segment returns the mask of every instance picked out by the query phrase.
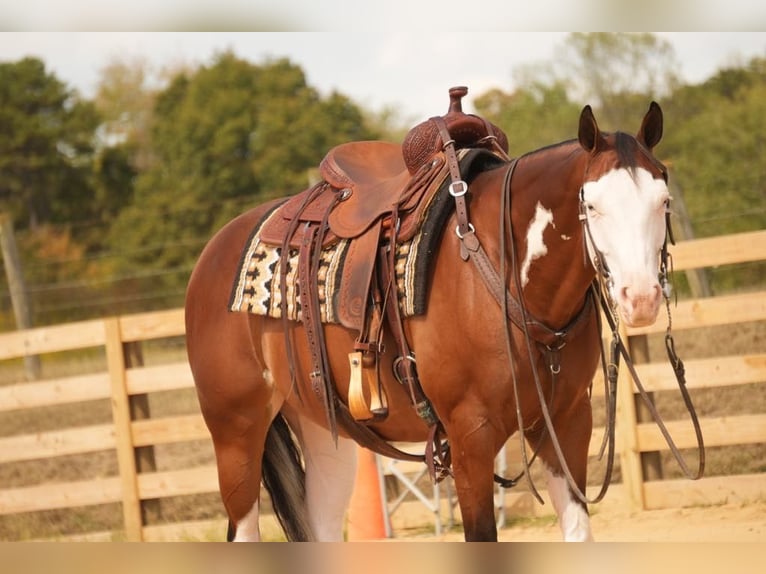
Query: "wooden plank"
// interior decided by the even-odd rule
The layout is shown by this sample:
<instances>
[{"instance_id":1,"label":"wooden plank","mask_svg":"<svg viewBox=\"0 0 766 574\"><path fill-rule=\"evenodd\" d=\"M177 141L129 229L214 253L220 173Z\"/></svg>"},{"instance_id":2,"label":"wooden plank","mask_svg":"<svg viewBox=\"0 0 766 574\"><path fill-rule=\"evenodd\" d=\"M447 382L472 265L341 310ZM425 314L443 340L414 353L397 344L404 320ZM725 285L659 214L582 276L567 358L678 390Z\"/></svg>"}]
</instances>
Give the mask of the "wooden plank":
<instances>
[{"instance_id":1,"label":"wooden plank","mask_svg":"<svg viewBox=\"0 0 766 574\"><path fill-rule=\"evenodd\" d=\"M766 495L766 481L763 474L745 474L747 475L704 477L696 481L684 479L645 482L644 486L646 505L647 509L675 508L693 506L742 502L746 502L763 499Z\"/></svg>"},{"instance_id":2,"label":"wooden plank","mask_svg":"<svg viewBox=\"0 0 766 574\"><path fill-rule=\"evenodd\" d=\"M184 308L178 308L165 311L143 313L123 316L119 318L120 322L121 338L125 342L180 336L185 334Z\"/></svg>"},{"instance_id":3,"label":"wooden plank","mask_svg":"<svg viewBox=\"0 0 766 574\"><path fill-rule=\"evenodd\" d=\"M73 350L105 345L105 338L103 320L99 319L31 329L27 330L0 334L0 360L15 358L46 353Z\"/></svg>"},{"instance_id":4,"label":"wooden plank","mask_svg":"<svg viewBox=\"0 0 766 574\"><path fill-rule=\"evenodd\" d=\"M670 247L675 270L682 270L756 261L766 259L766 230L757 231L684 241Z\"/></svg>"},{"instance_id":5,"label":"wooden plank","mask_svg":"<svg viewBox=\"0 0 766 574\"><path fill-rule=\"evenodd\" d=\"M757 444L766 442L766 414L752 414L731 416L701 418L700 423L704 441L707 447L743 444ZM669 449L656 424L652 422L640 423L637 428L638 443L641 451L653 451ZM667 429L679 448L697 448L696 436L690 420L666 421Z\"/></svg>"},{"instance_id":6,"label":"wooden plank","mask_svg":"<svg viewBox=\"0 0 766 574\"><path fill-rule=\"evenodd\" d=\"M757 292L722 296L684 301L680 301L676 307L671 306L674 330L679 330L756 321L766 320L766 292ZM659 318L653 325L641 328L627 328L628 335L632 336L653 333L665 332L667 325L661 310Z\"/></svg>"},{"instance_id":7,"label":"wooden plank","mask_svg":"<svg viewBox=\"0 0 766 574\"><path fill-rule=\"evenodd\" d=\"M118 542L124 539L124 534L120 531L96 531L70 535L58 536L51 538L36 538L28 540L31 542Z\"/></svg>"},{"instance_id":8,"label":"wooden plank","mask_svg":"<svg viewBox=\"0 0 766 574\"><path fill-rule=\"evenodd\" d=\"M121 501L121 482L119 477L109 477L83 481L40 485L28 487L0 490L0 515L84 506L112 503Z\"/></svg>"},{"instance_id":9,"label":"wooden plank","mask_svg":"<svg viewBox=\"0 0 766 574\"><path fill-rule=\"evenodd\" d=\"M110 398L110 392L109 379L107 373L96 373L30 383L22 383L4 386L0 387L0 412L82 402Z\"/></svg>"},{"instance_id":10,"label":"wooden plank","mask_svg":"<svg viewBox=\"0 0 766 574\"><path fill-rule=\"evenodd\" d=\"M714 357L710 358L684 360L687 384L690 389L715 388L736 385L756 383L766 380L766 354L749 354L743 355ZM636 366L639 376L647 391L661 391L677 389L677 383L671 367L667 361L657 363L649 363Z\"/></svg>"},{"instance_id":11,"label":"wooden plank","mask_svg":"<svg viewBox=\"0 0 766 574\"><path fill-rule=\"evenodd\" d=\"M184 362L148 367L144 367L128 369L126 375L126 382L128 393L132 395L163 391L174 390L193 387L194 383L189 362Z\"/></svg>"},{"instance_id":12,"label":"wooden plank","mask_svg":"<svg viewBox=\"0 0 766 574\"><path fill-rule=\"evenodd\" d=\"M132 443L131 420L128 395L125 380L125 361L123 351L123 342L120 337L120 324L118 319L105 320L106 351L112 394L111 400L113 420L116 432L116 449L122 489L122 507L127 541L140 541L142 534L142 520L136 473L135 451Z\"/></svg>"},{"instance_id":13,"label":"wooden plank","mask_svg":"<svg viewBox=\"0 0 766 574\"><path fill-rule=\"evenodd\" d=\"M205 439L210 439L210 434L201 414L192 414L173 417L169 417L136 421L132 423L133 443L137 447L187 441Z\"/></svg>"},{"instance_id":14,"label":"wooden plank","mask_svg":"<svg viewBox=\"0 0 766 574\"><path fill-rule=\"evenodd\" d=\"M15 462L113 449L115 445L114 425L108 424L61 430L0 438L0 463Z\"/></svg>"},{"instance_id":15,"label":"wooden plank","mask_svg":"<svg viewBox=\"0 0 766 574\"><path fill-rule=\"evenodd\" d=\"M218 486L217 470L215 464L188 469L140 474L138 478L138 484L141 499L148 499L201 493L218 492Z\"/></svg>"}]
</instances>

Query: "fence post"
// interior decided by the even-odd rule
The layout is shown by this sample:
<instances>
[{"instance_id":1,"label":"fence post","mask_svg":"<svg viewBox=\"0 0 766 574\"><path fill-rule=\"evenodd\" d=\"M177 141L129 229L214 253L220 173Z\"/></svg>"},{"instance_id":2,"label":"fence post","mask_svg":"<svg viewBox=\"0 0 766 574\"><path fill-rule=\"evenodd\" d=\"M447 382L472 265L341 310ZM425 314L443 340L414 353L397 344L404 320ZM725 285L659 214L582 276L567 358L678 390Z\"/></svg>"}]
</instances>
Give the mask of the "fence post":
<instances>
[{"instance_id":1,"label":"fence post","mask_svg":"<svg viewBox=\"0 0 766 574\"><path fill-rule=\"evenodd\" d=\"M138 487L134 446L132 436L130 408L126 384L126 372L119 318L109 318L104 320L106 344L106 355L111 387L111 402L118 463L122 489L122 499L123 519L127 541L141 541L143 537L143 529L140 498Z\"/></svg>"},{"instance_id":2,"label":"fence post","mask_svg":"<svg viewBox=\"0 0 766 574\"><path fill-rule=\"evenodd\" d=\"M617 402L618 440L623 486L630 505L633 509L641 510L645 509L643 489L643 477L641 455L638 445L637 432L637 418L634 397L632 377L624 365L619 371L617 390ZM625 343L629 340L625 327L620 325L620 336Z\"/></svg>"},{"instance_id":3,"label":"fence post","mask_svg":"<svg viewBox=\"0 0 766 574\"><path fill-rule=\"evenodd\" d=\"M131 421L151 419L150 405L148 393L128 396L130 416ZM153 472L157 470L154 446L135 447L135 460L137 473ZM143 352L141 341L123 342L123 352L126 369L144 366ZM162 514L160 499L141 500L142 523L145 525L160 518Z\"/></svg>"}]
</instances>

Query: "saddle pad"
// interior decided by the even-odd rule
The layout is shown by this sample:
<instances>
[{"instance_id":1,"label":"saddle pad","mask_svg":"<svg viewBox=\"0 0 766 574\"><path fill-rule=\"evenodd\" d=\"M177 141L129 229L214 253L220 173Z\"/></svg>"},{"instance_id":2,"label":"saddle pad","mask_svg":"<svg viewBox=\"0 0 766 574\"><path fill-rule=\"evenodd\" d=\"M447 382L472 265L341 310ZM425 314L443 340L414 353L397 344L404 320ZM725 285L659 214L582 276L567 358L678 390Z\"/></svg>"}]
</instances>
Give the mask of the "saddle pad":
<instances>
[{"instance_id":1,"label":"saddle pad","mask_svg":"<svg viewBox=\"0 0 766 574\"><path fill-rule=\"evenodd\" d=\"M444 224L454 209L454 200L447 191L449 181L445 181L429 205L421 228L411 239L397 246L395 272L401 313L404 318L425 313L429 265L438 246ZM280 266L281 248L261 241L260 231L271 218L279 216L278 205L256 225L242 251L240 262L232 287L229 309L236 312L245 312L277 318L281 318ZM322 250L317 282L320 302L320 318L323 323L340 323L337 311L337 302L343 267L351 240L342 239ZM297 283L298 267L298 249L291 249L288 263L286 296L288 320L298 321L302 320L299 288ZM485 150L471 150L461 158L461 172L467 180L480 171L498 166L502 161Z\"/></svg>"},{"instance_id":2,"label":"saddle pad","mask_svg":"<svg viewBox=\"0 0 766 574\"><path fill-rule=\"evenodd\" d=\"M282 317L280 281L280 268L281 248L262 242L259 236L259 231L269 218L267 216L255 229L244 250L233 286L229 306L230 311L245 312L276 318ZM343 274L343 266L351 240L343 239L322 251L317 281L320 305L320 320L324 323L340 323L337 309L337 299ZM396 257L396 275L400 305L403 315L410 316L423 313L425 305L425 293L415 296L425 287L425 280L417 282L418 271L417 254L423 238L419 235L409 241L398 246ZM291 249L288 264L286 297L287 301L287 319L295 321L302 321L300 291L297 280L298 272L298 250Z\"/></svg>"}]
</instances>

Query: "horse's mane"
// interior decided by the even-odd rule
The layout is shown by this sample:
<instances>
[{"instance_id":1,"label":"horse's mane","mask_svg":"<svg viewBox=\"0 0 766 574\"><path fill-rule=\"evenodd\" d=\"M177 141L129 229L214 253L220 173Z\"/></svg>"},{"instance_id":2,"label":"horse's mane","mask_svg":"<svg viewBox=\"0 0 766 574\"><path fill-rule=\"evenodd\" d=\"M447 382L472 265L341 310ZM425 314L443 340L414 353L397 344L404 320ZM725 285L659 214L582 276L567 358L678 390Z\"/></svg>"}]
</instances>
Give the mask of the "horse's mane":
<instances>
[{"instance_id":1,"label":"horse's mane","mask_svg":"<svg viewBox=\"0 0 766 574\"><path fill-rule=\"evenodd\" d=\"M633 136L624 132L618 131L614 132L602 132L603 136L608 139L612 139L614 149L616 153L618 165L627 169L631 172L640 165L638 160L639 156L643 155L650 159L653 163L658 163L652 153L639 143L637 139ZM570 146L574 148L571 153L580 149L579 143L577 139L571 139L547 145L525 153L519 157L528 157Z\"/></svg>"}]
</instances>

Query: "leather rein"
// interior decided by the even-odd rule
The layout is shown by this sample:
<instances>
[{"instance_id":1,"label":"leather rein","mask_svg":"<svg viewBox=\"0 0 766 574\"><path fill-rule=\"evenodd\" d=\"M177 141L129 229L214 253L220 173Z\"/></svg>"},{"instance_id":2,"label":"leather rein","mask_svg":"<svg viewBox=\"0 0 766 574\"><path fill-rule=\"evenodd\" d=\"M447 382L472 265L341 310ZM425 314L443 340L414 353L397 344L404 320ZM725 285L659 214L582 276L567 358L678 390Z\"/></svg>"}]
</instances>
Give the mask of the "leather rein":
<instances>
[{"instance_id":1,"label":"leather rein","mask_svg":"<svg viewBox=\"0 0 766 574\"><path fill-rule=\"evenodd\" d=\"M504 330L507 355L510 363L518 424L523 471L512 480L495 475L495 482L506 488L514 486L525 474L533 495L542 503L542 498L532 480L529 469L547 434L551 441L570 488L584 505L602 500L610 484L614 463L616 415L616 392L620 358L624 361L640 395L682 470L688 478L696 480L703 475L705 463L705 451L699 420L687 388L683 363L676 353L671 331L670 292L668 285L668 240L674 243L668 210L666 217L666 236L661 252L660 275L668 316L668 325L665 337L666 352L695 431L699 455L699 465L695 474L691 472L655 406L642 384L619 330L619 321L607 287L611 279L604 257L593 242L581 193L580 210L584 241L590 241L595 257L596 276L587 292L582 308L569 323L560 329L552 329L529 315L522 297L515 298L506 286L508 245L507 238L512 236L510 213L511 182L518 160L510 160L503 183L500 214L500 268L498 273L481 244L470 221L465 195L469 186L460 178L454 143L445 132L441 133L452 180L449 191L455 200L457 223L455 232L460 240L460 254L464 261L471 260L492 296L499 305L507 319ZM546 355L554 390L556 377L560 371L559 352L585 326L587 317L594 312L601 333L601 316L597 304L602 309L613 334L608 361L601 336L601 366L604 376L607 418L604 440L600 449L599 460L608 446L605 474L599 492L592 500L576 484L563 453L544 393L539 373L535 367L534 346ZM512 352L510 323L523 331L545 428L530 460L527 454L519 395L517 368ZM522 293L515 245L511 238L510 251L513 280L518 293Z\"/></svg>"}]
</instances>

